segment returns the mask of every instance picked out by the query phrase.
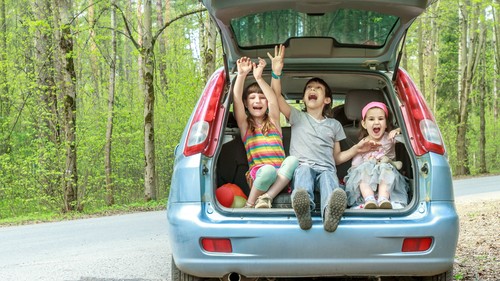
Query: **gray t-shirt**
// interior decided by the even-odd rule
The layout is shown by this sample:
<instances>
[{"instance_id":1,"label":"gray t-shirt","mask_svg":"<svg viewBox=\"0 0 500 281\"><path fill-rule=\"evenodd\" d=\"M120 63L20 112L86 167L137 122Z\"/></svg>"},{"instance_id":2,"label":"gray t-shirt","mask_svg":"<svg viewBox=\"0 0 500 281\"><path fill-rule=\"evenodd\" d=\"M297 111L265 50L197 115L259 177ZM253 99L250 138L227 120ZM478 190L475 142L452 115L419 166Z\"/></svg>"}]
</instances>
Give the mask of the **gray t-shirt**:
<instances>
[{"instance_id":1,"label":"gray t-shirt","mask_svg":"<svg viewBox=\"0 0 500 281\"><path fill-rule=\"evenodd\" d=\"M290 154L298 158L300 164L306 164L321 170L326 169L336 171L335 162L333 156L335 142L343 140L346 136L342 126L336 119L328 118L321 120L317 120L306 113L292 107L289 122L291 126Z\"/></svg>"}]
</instances>

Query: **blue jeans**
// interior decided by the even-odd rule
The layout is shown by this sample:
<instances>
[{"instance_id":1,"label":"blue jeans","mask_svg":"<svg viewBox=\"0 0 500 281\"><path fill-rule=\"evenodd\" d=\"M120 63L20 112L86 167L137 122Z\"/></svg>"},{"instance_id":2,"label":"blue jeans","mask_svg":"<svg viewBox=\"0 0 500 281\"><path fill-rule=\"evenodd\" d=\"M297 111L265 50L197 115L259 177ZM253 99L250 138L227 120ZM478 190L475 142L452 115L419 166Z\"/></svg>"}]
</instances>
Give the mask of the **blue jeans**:
<instances>
[{"instance_id":1,"label":"blue jeans","mask_svg":"<svg viewBox=\"0 0 500 281\"><path fill-rule=\"evenodd\" d=\"M293 191L291 197L293 202L296 191L300 189L305 189L309 195L311 211L315 208L314 197L314 190L319 188L321 203L321 215L323 216L328 201L334 189L339 188L339 182L335 170L327 170L323 168L314 167L304 164L300 164L296 169L294 174L292 186Z\"/></svg>"}]
</instances>

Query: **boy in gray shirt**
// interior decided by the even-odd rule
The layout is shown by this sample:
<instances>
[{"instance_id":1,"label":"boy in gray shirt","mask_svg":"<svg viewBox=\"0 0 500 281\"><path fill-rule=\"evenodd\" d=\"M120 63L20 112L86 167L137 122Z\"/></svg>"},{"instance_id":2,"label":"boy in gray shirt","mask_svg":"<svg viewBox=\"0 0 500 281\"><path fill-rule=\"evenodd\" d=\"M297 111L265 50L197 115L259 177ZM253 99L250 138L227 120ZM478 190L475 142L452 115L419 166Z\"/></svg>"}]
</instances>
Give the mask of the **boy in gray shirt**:
<instances>
[{"instance_id":1,"label":"boy in gray shirt","mask_svg":"<svg viewBox=\"0 0 500 281\"><path fill-rule=\"evenodd\" d=\"M344 190L340 188L335 166L350 160L357 153L378 149L378 144L364 140L345 151L341 151L340 142L346 137L341 124L337 120L333 119L331 107L332 99L332 91L326 82L319 78L312 78L305 84L303 100L306 110L301 111L289 105L281 94L281 84L279 79L282 73L285 46L276 46L274 58L268 54L272 62L272 80L271 85L277 95L280 111L289 121L292 128L290 146L290 154L299 159L299 165L294 174L292 186L292 205L297 217L300 227L305 230L310 229L312 225L311 211L315 208L314 197L314 190L319 188L321 200L321 213L323 220L324 229L330 233L336 230L347 204L346 194Z\"/></svg>"}]
</instances>

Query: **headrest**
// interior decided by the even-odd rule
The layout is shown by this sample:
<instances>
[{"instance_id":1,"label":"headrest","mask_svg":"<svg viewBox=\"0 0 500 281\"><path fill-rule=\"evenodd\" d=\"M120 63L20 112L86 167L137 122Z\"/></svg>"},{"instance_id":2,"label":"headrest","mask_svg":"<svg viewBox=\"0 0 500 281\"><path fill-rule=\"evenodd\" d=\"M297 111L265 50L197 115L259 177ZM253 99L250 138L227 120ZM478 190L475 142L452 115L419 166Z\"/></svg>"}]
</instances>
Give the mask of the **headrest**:
<instances>
[{"instance_id":1,"label":"headrest","mask_svg":"<svg viewBox=\"0 0 500 281\"><path fill-rule=\"evenodd\" d=\"M362 118L362 110L369 102L376 101L385 103L385 100L381 91L377 90L351 90L347 92L345 100L344 111L347 118L352 121L360 121Z\"/></svg>"}]
</instances>

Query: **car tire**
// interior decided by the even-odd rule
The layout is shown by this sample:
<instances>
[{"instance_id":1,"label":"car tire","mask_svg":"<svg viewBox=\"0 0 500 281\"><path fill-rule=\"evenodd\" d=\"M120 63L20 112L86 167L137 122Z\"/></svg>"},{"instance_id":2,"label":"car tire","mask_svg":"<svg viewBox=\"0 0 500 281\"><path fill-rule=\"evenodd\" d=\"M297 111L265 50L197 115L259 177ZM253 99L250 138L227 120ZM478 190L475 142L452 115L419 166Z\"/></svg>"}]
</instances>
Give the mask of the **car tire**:
<instances>
[{"instance_id":1,"label":"car tire","mask_svg":"<svg viewBox=\"0 0 500 281\"><path fill-rule=\"evenodd\" d=\"M200 281L205 280L204 278L200 278L195 276L190 275L181 271L176 265L174 260L172 256L171 257L171 276L170 280L173 281Z\"/></svg>"}]
</instances>

